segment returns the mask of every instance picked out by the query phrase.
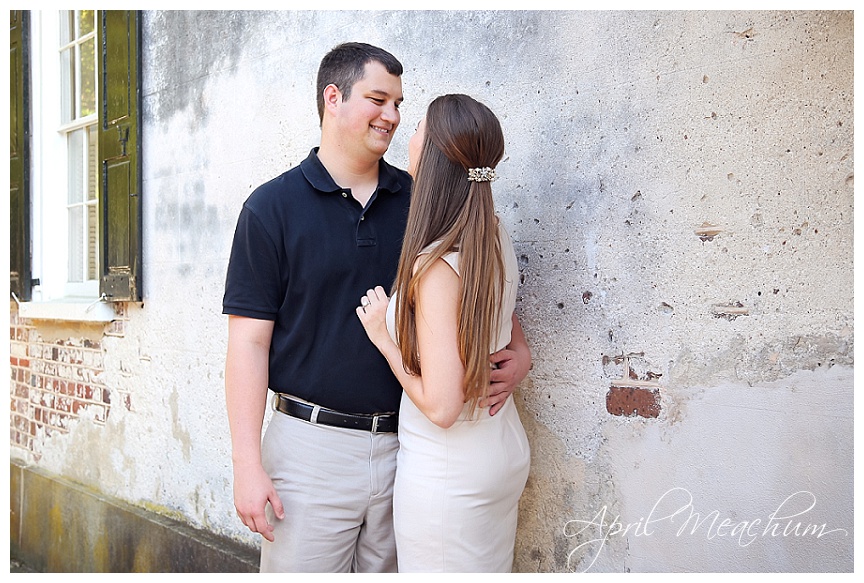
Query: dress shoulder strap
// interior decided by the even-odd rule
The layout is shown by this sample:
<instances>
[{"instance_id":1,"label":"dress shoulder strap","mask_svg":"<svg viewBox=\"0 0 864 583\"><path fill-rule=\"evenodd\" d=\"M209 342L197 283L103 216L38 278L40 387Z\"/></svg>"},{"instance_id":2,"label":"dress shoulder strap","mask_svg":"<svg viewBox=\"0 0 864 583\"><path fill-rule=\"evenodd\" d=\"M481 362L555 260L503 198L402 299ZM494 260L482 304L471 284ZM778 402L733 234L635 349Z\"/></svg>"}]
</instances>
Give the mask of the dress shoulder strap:
<instances>
[{"instance_id":1,"label":"dress shoulder strap","mask_svg":"<svg viewBox=\"0 0 864 583\"><path fill-rule=\"evenodd\" d=\"M459 255L458 251L452 251L443 255L442 259L450 265L457 275L460 275L459 266ZM429 253L440 245L441 241L434 241L422 249L419 254L427 254Z\"/></svg>"}]
</instances>

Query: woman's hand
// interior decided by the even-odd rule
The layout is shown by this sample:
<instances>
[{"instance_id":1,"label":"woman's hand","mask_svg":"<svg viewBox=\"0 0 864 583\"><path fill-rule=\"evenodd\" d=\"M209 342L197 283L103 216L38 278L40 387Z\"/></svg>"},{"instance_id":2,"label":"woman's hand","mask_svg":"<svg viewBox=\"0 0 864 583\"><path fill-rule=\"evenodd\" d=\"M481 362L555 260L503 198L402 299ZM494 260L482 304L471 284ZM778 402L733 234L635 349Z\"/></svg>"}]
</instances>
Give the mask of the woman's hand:
<instances>
[{"instance_id":1,"label":"woman's hand","mask_svg":"<svg viewBox=\"0 0 864 583\"><path fill-rule=\"evenodd\" d=\"M360 306L356 307L356 312L368 336L376 347L382 348L383 344L390 340L390 337L386 327L386 313L389 300L383 287L377 285L374 289L370 289L360 300Z\"/></svg>"}]
</instances>

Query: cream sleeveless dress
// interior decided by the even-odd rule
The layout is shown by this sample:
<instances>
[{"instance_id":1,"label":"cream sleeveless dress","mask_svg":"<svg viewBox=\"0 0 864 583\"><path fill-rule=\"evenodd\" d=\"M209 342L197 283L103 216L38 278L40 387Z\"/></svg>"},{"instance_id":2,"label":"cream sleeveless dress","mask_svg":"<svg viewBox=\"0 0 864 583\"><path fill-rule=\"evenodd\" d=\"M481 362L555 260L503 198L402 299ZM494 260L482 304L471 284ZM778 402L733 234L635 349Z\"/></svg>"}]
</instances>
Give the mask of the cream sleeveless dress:
<instances>
[{"instance_id":1,"label":"cream sleeveless dress","mask_svg":"<svg viewBox=\"0 0 864 583\"><path fill-rule=\"evenodd\" d=\"M490 417L488 408L478 409L471 415L467 405L453 426L445 430L430 422L403 391L401 400L398 435L400 447L398 454L393 503L398 565L399 572L509 572L512 568L519 499L527 480L530 458L529 444L511 395L497 414ZM505 268L505 289L501 312L501 328L492 353L509 345L518 283L518 266L510 237L499 221L499 233ZM390 301L387 314L387 327L395 342L395 301ZM444 260L459 274L459 253L454 251L444 256Z\"/></svg>"}]
</instances>

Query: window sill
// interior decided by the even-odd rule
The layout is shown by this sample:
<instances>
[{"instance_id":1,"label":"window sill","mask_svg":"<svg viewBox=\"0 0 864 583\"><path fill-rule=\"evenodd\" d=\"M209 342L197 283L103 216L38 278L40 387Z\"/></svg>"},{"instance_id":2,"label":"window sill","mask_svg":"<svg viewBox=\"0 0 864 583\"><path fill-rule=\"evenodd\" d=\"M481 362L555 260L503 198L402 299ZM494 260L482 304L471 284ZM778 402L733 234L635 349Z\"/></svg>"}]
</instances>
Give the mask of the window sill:
<instances>
[{"instance_id":1,"label":"window sill","mask_svg":"<svg viewBox=\"0 0 864 583\"><path fill-rule=\"evenodd\" d=\"M46 302L23 302L18 305L18 315L22 318L41 320L55 320L64 321L108 323L116 319L116 313L113 305L109 302L87 300L77 301L66 299L63 300Z\"/></svg>"}]
</instances>

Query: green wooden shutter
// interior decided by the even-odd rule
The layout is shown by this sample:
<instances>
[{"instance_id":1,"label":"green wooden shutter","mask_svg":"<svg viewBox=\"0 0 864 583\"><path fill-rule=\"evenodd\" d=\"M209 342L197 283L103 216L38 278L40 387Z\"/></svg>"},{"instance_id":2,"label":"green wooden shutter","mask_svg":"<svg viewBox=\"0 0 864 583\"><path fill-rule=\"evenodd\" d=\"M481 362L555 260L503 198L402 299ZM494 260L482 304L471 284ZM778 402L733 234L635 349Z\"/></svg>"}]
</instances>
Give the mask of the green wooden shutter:
<instances>
[{"instance_id":1,"label":"green wooden shutter","mask_svg":"<svg viewBox=\"0 0 864 583\"><path fill-rule=\"evenodd\" d=\"M29 11L14 11L10 12L10 84L11 93L10 104L11 113L10 186L10 291L23 301L31 300L30 192L30 129L29 29Z\"/></svg>"},{"instance_id":2,"label":"green wooden shutter","mask_svg":"<svg viewBox=\"0 0 864 583\"><path fill-rule=\"evenodd\" d=\"M140 150L140 36L139 13L135 11L99 11L97 31L99 74L99 151L101 162L101 174L99 199L101 223L100 235L101 267L100 293L112 301L141 301L141 193Z\"/></svg>"}]
</instances>

